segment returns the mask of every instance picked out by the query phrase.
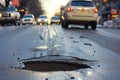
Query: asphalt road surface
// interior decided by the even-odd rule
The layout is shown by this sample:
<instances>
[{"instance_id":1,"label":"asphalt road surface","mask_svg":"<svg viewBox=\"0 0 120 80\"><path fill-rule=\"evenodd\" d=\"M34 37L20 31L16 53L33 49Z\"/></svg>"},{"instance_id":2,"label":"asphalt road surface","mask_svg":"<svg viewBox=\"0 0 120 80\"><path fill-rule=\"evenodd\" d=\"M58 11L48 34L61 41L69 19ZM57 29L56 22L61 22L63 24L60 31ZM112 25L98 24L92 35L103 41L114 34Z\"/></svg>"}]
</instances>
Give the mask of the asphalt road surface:
<instances>
[{"instance_id":1,"label":"asphalt road surface","mask_svg":"<svg viewBox=\"0 0 120 80\"><path fill-rule=\"evenodd\" d=\"M76 28L72 28L66 29L60 27L62 26L53 24L54 25L39 25L31 26L33 25L17 26L3 26L5 27L0 26L0 80L119 80L120 78L119 74L120 72L120 44L120 33L119 29L107 28L98 27L97 30L92 30L90 29L86 30L80 26L76 26ZM95 60L96 62L97 63L91 65L91 68L81 69L70 71L57 71L47 72L32 71L28 70L18 69L24 67L24 65L21 60L36 57L45 56L47 55L60 55L77 57L83 59L91 60ZM76 25L70 25L72 26L70 27L74 26Z\"/></svg>"}]
</instances>

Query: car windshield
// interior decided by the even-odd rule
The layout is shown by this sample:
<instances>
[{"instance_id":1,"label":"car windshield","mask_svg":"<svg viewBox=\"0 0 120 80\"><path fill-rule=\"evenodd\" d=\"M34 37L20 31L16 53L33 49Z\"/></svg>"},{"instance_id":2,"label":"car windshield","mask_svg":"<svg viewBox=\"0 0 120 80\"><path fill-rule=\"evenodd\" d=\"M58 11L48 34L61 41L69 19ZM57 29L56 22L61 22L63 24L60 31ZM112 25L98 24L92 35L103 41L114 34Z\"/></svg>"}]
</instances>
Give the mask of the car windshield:
<instances>
[{"instance_id":1,"label":"car windshield","mask_svg":"<svg viewBox=\"0 0 120 80\"><path fill-rule=\"evenodd\" d=\"M38 18L47 18L47 16L41 16Z\"/></svg>"},{"instance_id":2,"label":"car windshield","mask_svg":"<svg viewBox=\"0 0 120 80\"><path fill-rule=\"evenodd\" d=\"M94 6L93 2L87 1L72 1L71 5L74 6L80 6L89 7L93 7Z\"/></svg>"},{"instance_id":3,"label":"car windshield","mask_svg":"<svg viewBox=\"0 0 120 80\"><path fill-rule=\"evenodd\" d=\"M1 7L0 9L4 11L14 12L17 11L17 8L16 8L12 6L7 6L9 7Z\"/></svg>"},{"instance_id":4,"label":"car windshield","mask_svg":"<svg viewBox=\"0 0 120 80\"><path fill-rule=\"evenodd\" d=\"M7 8L7 11L17 11L17 9L15 7L11 6Z\"/></svg>"},{"instance_id":5,"label":"car windshield","mask_svg":"<svg viewBox=\"0 0 120 80\"><path fill-rule=\"evenodd\" d=\"M57 17L52 17L53 20L59 20L61 18Z\"/></svg>"},{"instance_id":6,"label":"car windshield","mask_svg":"<svg viewBox=\"0 0 120 80\"><path fill-rule=\"evenodd\" d=\"M32 18L34 17L30 15L26 15L22 18Z\"/></svg>"}]
</instances>

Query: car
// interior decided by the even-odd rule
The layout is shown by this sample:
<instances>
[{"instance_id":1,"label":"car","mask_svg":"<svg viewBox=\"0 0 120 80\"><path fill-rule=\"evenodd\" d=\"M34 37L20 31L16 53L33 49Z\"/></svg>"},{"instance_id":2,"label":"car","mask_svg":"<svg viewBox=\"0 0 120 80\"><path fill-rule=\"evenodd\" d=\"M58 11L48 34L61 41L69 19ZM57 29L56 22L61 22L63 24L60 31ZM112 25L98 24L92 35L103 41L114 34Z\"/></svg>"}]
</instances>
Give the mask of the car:
<instances>
[{"instance_id":1,"label":"car","mask_svg":"<svg viewBox=\"0 0 120 80\"><path fill-rule=\"evenodd\" d=\"M105 7L102 12L102 17L105 18L110 18L112 14L111 13L111 7Z\"/></svg>"},{"instance_id":2,"label":"car","mask_svg":"<svg viewBox=\"0 0 120 80\"><path fill-rule=\"evenodd\" d=\"M37 24L48 24L48 19L46 15L40 15L38 19L37 20Z\"/></svg>"},{"instance_id":3,"label":"car","mask_svg":"<svg viewBox=\"0 0 120 80\"><path fill-rule=\"evenodd\" d=\"M35 18L33 14L25 14L22 19L22 23L23 25L28 24L35 24Z\"/></svg>"},{"instance_id":4,"label":"car","mask_svg":"<svg viewBox=\"0 0 120 80\"><path fill-rule=\"evenodd\" d=\"M65 20L62 20L62 27L64 28L68 28L69 24L77 24L84 25L86 29L87 29L90 24L91 28L95 30L97 25L98 17L98 10L95 5L95 3L91 0L70 0L66 6L64 10L64 14L61 16L65 17L63 19Z\"/></svg>"},{"instance_id":5,"label":"car","mask_svg":"<svg viewBox=\"0 0 120 80\"><path fill-rule=\"evenodd\" d=\"M98 14L100 17L100 18L99 22L103 24L103 22L108 20L112 20L116 19L119 15L119 8L116 8L120 6L116 5L112 7L108 6L104 8L100 9Z\"/></svg>"},{"instance_id":6,"label":"car","mask_svg":"<svg viewBox=\"0 0 120 80\"><path fill-rule=\"evenodd\" d=\"M106 7L102 9L100 9L98 14L100 17L100 22L102 19L102 23L104 21L111 20L112 19L111 14L112 16L111 11L111 7Z\"/></svg>"},{"instance_id":7,"label":"car","mask_svg":"<svg viewBox=\"0 0 120 80\"><path fill-rule=\"evenodd\" d=\"M56 23L56 24L60 24L60 17L58 16L53 16L51 19L51 24Z\"/></svg>"},{"instance_id":8,"label":"car","mask_svg":"<svg viewBox=\"0 0 120 80\"><path fill-rule=\"evenodd\" d=\"M112 15L112 17L117 18L120 14L120 2L117 3L112 7L111 12L115 15Z\"/></svg>"},{"instance_id":9,"label":"car","mask_svg":"<svg viewBox=\"0 0 120 80\"><path fill-rule=\"evenodd\" d=\"M105 7L104 9L99 12L100 14L101 12L100 16L102 17L103 21L110 20L112 20L118 17L118 15L119 15L117 10L109 6L110 7Z\"/></svg>"},{"instance_id":10,"label":"car","mask_svg":"<svg viewBox=\"0 0 120 80\"><path fill-rule=\"evenodd\" d=\"M6 7L1 7L0 12L0 24L4 25L5 24L9 24L10 23L16 25L16 24L20 24L20 14L17 9L18 8L16 8L13 6L10 6Z\"/></svg>"}]
</instances>

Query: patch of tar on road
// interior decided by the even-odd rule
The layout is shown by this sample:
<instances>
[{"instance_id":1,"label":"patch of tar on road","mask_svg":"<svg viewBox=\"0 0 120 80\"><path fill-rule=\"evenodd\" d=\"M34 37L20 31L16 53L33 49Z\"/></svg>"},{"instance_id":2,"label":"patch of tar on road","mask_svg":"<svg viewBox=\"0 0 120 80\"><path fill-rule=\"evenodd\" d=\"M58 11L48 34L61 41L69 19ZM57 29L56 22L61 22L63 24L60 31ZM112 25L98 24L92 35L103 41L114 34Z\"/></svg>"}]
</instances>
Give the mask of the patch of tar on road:
<instances>
[{"instance_id":1,"label":"patch of tar on road","mask_svg":"<svg viewBox=\"0 0 120 80\"><path fill-rule=\"evenodd\" d=\"M45 39L43 37L39 35L39 37L42 41L43 40Z\"/></svg>"},{"instance_id":2,"label":"patch of tar on road","mask_svg":"<svg viewBox=\"0 0 120 80\"><path fill-rule=\"evenodd\" d=\"M80 38L87 38L85 36L81 35Z\"/></svg>"},{"instance_id":3,"label":"patch of tar on road","mask_svg":"<svg viewBox=\"0 0 120 80\"><path fill-rule=\"evenodd\" d=\"M79 43L79 41L73 41L73 43Z\"/></svg>"},{"instance_id":4,"label":"patch of tar on road","mask_svg":"<svg viewBox=\"0 0 120 80\"><path fill-rule=\"evenodd\" d=\"M72 37L70 37L70 39L75 39Z\"/></svg>"},{"instance_id":5,"label":"patch of tar on road","mask_svg":"<svg viewBox=\"0 0 120 80\"><path fill-rule=\"evenodd\" d=\"M92 44L90 43L84 43L84 45L87 45L92 46Z\"/></svg>"}]
</instances>

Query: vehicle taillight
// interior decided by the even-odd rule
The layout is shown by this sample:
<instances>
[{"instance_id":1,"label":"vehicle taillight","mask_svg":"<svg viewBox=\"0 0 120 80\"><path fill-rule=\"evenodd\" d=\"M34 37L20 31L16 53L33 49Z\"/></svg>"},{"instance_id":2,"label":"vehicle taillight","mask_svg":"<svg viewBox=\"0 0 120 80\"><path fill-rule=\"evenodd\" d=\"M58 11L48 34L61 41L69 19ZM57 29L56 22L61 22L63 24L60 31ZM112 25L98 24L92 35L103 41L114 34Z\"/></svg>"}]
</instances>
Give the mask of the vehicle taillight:
<instances>
[{"instance_id":1,"label":"vehicle taillight","mask_svg":"<svg viewBox=\"0 0 120 80\"><path fill-rule=\"evenodd\" d=\"M71 7L67 7L66 10L68 12L72 12L72 8Z\"/></svg>"},{"instance_id":2,"label":"vehicle taillight","mask_svg":"<svg viewBox=\"0 0 120 80\"><path fill-rule=\"evenodd\" d=\"M96 8L94 9L93 10L94 13L98 13L98 9Z\"/></svg>"},{"instance_id":3,"label":"vehicle taillight","mask_svg":"<svg viewBox=\"0 0 120 80\"><path fill-rule=\"evenodd\" d=\"M115 9L111 9L111 14L118 14L118 11Z\"/></svg>"}]
</instances>

